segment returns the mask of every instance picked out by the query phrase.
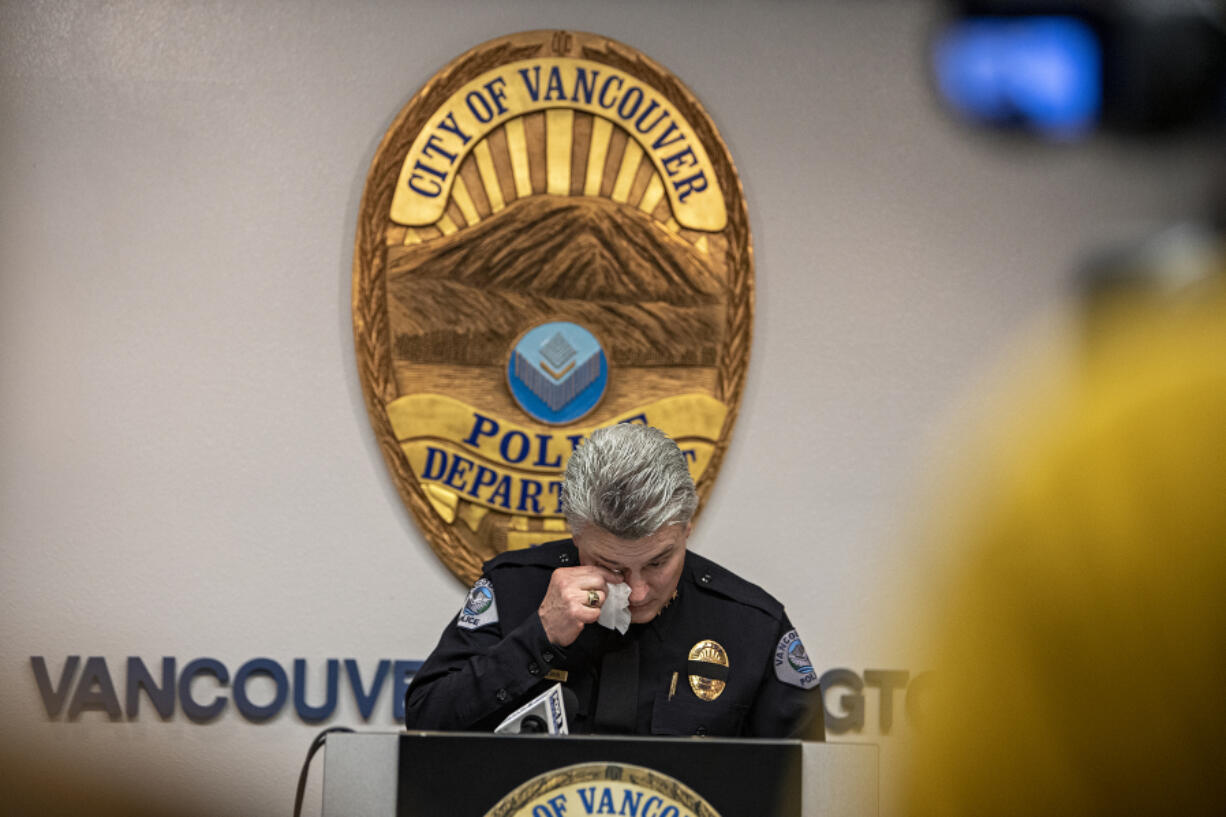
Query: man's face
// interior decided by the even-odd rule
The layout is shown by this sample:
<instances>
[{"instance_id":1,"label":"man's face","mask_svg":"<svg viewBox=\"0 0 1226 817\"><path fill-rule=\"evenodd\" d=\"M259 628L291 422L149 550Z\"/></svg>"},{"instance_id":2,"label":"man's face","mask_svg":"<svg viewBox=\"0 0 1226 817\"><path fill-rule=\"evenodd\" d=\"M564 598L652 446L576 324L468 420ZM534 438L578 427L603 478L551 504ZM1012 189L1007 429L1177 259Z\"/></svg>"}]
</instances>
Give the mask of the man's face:
<instances>
[{"instance_id":1,"label":"man's face","mask_svg":"<svg viewBox=\"0 0 1226 817\"><path fill-rule=\"evenodd\" d=\"M621 576L631 589L629 600L632 623L644 623L652 620L671 599L676 589L682 570L687 541L692 525L667 525L654 533L637 540L621 539L594 525L587 526L574 536L582 564L598 566Z\"/></svg>"}]
</instances>

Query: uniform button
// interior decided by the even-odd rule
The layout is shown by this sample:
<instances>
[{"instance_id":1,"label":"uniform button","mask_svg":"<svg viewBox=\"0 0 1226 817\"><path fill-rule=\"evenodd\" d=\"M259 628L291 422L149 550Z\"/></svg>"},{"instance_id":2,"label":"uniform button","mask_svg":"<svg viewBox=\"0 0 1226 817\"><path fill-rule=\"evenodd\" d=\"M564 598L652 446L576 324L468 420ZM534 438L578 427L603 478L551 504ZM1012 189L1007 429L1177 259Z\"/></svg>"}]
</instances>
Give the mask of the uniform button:
<instances>
[{"instance_id":1,"label":"uniform button","mask_svg":"<svg viewBox=\"0 0 1226 817\"><path fill-rule=\"evenodd\" d=\"M503 687L497 690L495 696L496 700L501 703L506 701L509 696L507 692Z\"/></svg>"},{"instance_id":2,"label":"uniform button","mask_svg":"<svg viewBox=\"0 0 1226 817\"><path fill-rule=\"evenodd\" d=\"M527 667L528 671L531 675L536 676L540 674L540 669L539 665L535 662L530 662Z\"/></svg>"},{"instance_id":3,"label":"uniform button","mask_svg":"<svg viewBox=\"0 0 1226 817\"><path fill-rule=\"evenodd\" d=\"M702 584L706 585L710 584L712 577L710 573L706 573L701 576L699 580Z\"/></svg>"},{"instance_id":4,"label":"uniform button","mask_svg":"<svg viewBox=\"0 0 1226 817\"><path fill-rule=\"evenodd\" d=\"M707 735L707 729L703 726L698 726L695 731L695 735L701 737Z\"/></svg>"},{"instance_id":5,"label":"uniform button","mask_svg":"<svg viewBox=\"0 0 1226 817\"><path fill-rule=\"evenodd\" d=\"M545 650L541 655L542 660L547 663L551 663L555 657L553 651Z\"/></svg>"}]
</instances>

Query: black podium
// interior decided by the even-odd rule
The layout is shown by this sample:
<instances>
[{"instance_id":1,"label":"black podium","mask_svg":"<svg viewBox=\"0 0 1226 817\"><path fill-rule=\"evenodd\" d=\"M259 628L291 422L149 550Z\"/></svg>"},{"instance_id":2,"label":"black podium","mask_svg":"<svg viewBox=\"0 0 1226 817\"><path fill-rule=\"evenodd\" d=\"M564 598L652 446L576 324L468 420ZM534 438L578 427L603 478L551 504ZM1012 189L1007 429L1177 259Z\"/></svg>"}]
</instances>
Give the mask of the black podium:
<instances>
[{"instance_id":1,"label":"black podium","mask_svg":"<svg viewBox=\"0 0 1226 817\"><path fill-rule=\"evenodd\" d=\"M571 817L589 814L621 814L635 817L793 817L878 814L876 745L803 743L799 741L726 739L519 735L414 732L330 735L325 752L324 817L412 817L447 814L480 817Z\"/></svg>"}]
</instances>

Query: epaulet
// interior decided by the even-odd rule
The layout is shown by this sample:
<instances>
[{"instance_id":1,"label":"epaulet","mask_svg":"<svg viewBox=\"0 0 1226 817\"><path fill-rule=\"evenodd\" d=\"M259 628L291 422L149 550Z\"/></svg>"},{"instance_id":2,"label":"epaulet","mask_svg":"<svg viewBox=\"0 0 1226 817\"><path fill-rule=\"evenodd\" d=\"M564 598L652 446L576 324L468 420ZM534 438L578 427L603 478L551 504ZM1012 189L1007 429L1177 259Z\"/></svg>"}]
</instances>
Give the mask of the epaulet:
<instances>
[{"instance_id":1,"label":"epaulet","mask_svg":"<svg viewBox=\"0 0 1226 817\"><path fill-rule=\"evenodd\" d=\"M578 552L571 539L561 539L531 547L507 551L486 562L483 566L483 571L487 574L494 570L504 567L540 567L554 569L561 567L573 567L579 565Z\"/></svg>"},{"instance_id":2,"label":"epaulet","mask_svg":"<svg viewBox=\"0 0 1226 817\"><path fill-rule=\"evenodd\" d=\"M774 618L781 620L784 616L784 606L770 594L759 586L740 577L713 561L690 551L688 568L691 572L694 584L700 589L718 594L734 601L759 609Z\"/></svg>"}]
</instances>

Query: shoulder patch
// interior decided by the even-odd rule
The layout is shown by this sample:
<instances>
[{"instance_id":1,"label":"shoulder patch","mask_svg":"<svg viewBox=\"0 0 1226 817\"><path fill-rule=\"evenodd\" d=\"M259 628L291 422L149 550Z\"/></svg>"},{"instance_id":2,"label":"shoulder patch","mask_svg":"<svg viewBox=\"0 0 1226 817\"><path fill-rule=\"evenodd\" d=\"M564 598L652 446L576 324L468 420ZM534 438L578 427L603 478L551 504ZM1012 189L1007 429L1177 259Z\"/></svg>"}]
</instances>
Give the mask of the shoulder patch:
<instances>
[{"instance_id":1,"label":"shoulder patch","mask_svg":"<svg viewBox=\"0 0 1226 817\"><path fill-rule=\"evenodd\" d=\"M493 585L488 579L482 578L475 583L465 599L464 605L457 618L456 626L462 629L472 630L491 624L497 623L499 619Z\"/></svg>"},{"instance_id":2,"label":"shoulder patch","mask_svg":"<svg viewBox=\"0 0 1226 817\"><path fill-rule=\"evenodd\" d=\"M776 675L781 682L803 689L810 689L818 684L818 677L796 630L791 629L781 637L775 649L774 664Z\"/></svg>"}]
</instances>

